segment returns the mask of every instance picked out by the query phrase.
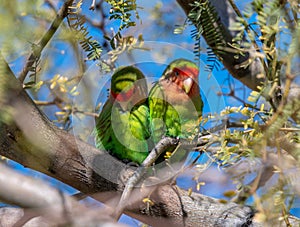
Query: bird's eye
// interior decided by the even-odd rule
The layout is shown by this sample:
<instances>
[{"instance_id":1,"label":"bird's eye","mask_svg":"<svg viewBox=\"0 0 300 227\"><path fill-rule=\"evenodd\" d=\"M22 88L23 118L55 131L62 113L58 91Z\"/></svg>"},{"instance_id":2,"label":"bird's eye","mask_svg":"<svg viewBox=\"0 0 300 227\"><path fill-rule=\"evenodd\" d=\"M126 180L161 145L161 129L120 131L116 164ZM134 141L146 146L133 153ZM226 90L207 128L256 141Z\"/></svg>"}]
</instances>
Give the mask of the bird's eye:
<instances>
[{"instance_id":1,"label":"bird's eye","mask_svg":"<svg viewBox=\"0 0 300 227\"><path fill-rule=\"evenodd\" d=\"M179 71L175 70L174 72L175 76L179 76Z\"/></svg>"}]
</instances>

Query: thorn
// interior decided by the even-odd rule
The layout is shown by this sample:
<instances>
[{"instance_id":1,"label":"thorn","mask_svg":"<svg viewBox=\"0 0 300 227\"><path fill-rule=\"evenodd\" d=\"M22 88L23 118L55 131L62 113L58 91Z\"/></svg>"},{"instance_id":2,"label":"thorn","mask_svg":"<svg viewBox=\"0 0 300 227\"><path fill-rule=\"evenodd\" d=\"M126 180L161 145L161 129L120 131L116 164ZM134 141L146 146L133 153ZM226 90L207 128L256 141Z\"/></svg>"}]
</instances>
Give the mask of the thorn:
<instances>
[{"instance_id":1,"label":"thorn","mask_svg":"<svg viewBox=\"0 0 300 227\"><path fill-rule=\"evenodd\" d=\"M96 0L92 0L92 3L89 9L90 10L95 10L96 6Z\"/></svg>"}]
</instances>

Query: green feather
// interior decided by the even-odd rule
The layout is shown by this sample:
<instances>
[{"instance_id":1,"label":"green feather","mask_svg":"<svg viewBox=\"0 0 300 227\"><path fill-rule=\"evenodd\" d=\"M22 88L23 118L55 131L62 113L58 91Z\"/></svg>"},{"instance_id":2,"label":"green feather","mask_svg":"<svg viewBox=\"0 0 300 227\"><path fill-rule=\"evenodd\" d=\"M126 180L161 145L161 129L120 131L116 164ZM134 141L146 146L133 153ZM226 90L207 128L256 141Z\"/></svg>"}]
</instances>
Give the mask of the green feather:
<instances>
[{"instance_id":1,"label":"green feather","mask_svg":"<svg viewBox=\"0 0 300 227\"><path fill-rule=\"evenodd\" d=\"M193 139L198 131L200 118L202 115L203 102L200 94L198 82L198 69L197 65L190 61L185 59L177 59L167 66L158 82L154 85L149 94L148 100L150 121L150 127L152 140L156 143L160 141L163 136L177 137L187 139ZM176 77L175 71L178 70L187 79L190 71L185 72L186 68L191 69L197 72L195 76L192 89L189 93L185 93L183 89L178 85L174 83L177 79L179 83L183 81Z\"/></svg>"},{"instance_id":2,"label":"green feather","mask_svg":"<svg viewBox=\"0 0 300 227\"><path fill-rule=\"evenodd\" d=\"M112 75L111 88L111 92L109 98L105 104L98 118L96 118L96 128L95 132L96 142L96 147L99 149L105 149L120 160L128 162L135 162L141 164L148 154L148 147L147 140L150 136L149 127L149 110L146 103L147 91L147 83L141 71L134 67L129 66L127 67L120 68ZM127 100L117 100L113 95L121 95L131 90L133 89L133 93L129 96Z\"/></svg>"}]
</instances>

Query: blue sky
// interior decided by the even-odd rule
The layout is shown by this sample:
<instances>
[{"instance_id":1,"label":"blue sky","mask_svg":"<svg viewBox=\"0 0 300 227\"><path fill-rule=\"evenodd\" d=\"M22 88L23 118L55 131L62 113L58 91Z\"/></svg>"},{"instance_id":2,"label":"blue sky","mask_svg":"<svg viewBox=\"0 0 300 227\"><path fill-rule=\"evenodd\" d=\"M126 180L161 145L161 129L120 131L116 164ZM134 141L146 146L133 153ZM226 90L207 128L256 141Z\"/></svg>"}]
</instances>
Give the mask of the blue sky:
<instances>
[{"instance_id":1,"label":"blue sky","mask_svg":"<svg viewBox=\"0 0 300 227\"><path fill-rule=\"evenodd\" d=\"M133 35L143 34L143 38L150 46L154 48L151 53L147 52L135 54L137 65L150 80L149 84L157 79L161 74L167 64L174 59L184 57L193 60L193 48L194 42L189 34L194 26L190 26L180 35L175 35L172 32L176 24L180 25L184 23L186 17L182 9L173 1L167 0L162 2L156 1L137 1L137 4L142 8L138 10L142 21L137 21L137 26L126 31L122 35ZM237 95L245 101L251 91L238 81L230 77L228 73L221 64L221 68L210 73L204 70L207 57L204 52L201 56L200 70L201 68L200 81L201 93L205 101L204 114L212 112L218 112L226 106L242 105L241 103L230 97L217 96L217 92L221 91L225 92L229 92L229 84L234 86ZM74 53L71 46L60 40L60 36L56 34L53 38L51 48L44 50L42 58L50 58L54 60L49 63L47 72L41 76L44 80L51 78L56 74L71 76L77 71L78 67L74 57ZM17 164L10 163L15 169L29 175L41 178L58 188L67 193L73 193L77 191L53 179L25 168ZM232 189L235 187L229 182L217 182L211 181L201 188L201 192L208 195L223 198L222 193L225 188ZM194 182L190 176L183 176L179 178L178 184L185 188L191 187L195 187ZM88 64L88 70L85 76L87 77L91 76L91 81L94 82L93 78L97 72L97 65L93 62ZM96 18L99 16L96 11L92 12L88 10L90 1L84 1L83 8L83 13L88 15L92 18ZM90 34L101 43L103 36L102 32L88 25ZM23 58L19 56L11 65L16 74L21 71ZM162 15L162 19L160 24L156 22L155 16L159 16L159 14L153 14L153 7L161 5ZM49 100L49 91L44 88L38 94L38 98L42 100ZM87 103L83 103L83 108L93 107L98 99L99 93L93 93L91 106ZM55 119L54 114L56 110L51 107L43 108L50 119ZM110 29L117 31L118 27L118 22L108 22L106 26ZM74 127L75 133L81 133L82 125L74 119ZM129 218L122 218L123 222L127 223L131 226L139 226L136 222ZM131 64L127 59L121 57L117 64L122 65ZM109 77L97 78L98 85L104 81L109 82ZM292 209L293 214L299 215L299 208ZM28 50L31 46L25 41L24 48ZM105 88L101 93L104 98L107 94ZM239 1L241 6L250 1ZM80 98L75 98L73 102L80 103ZM109 7L106 5L105 11L108 13ZM205 43L203 40L203 48L205 51ZM164 47L170 49L163 51ZM86 120L91 123L91 118ZM62 31L58 30L58 34ZM222 172L219 176L222 177ZM281 46L285 47L283 43ZM105 98L101 100L105 101Z\"/></svg>"}]
</instances>

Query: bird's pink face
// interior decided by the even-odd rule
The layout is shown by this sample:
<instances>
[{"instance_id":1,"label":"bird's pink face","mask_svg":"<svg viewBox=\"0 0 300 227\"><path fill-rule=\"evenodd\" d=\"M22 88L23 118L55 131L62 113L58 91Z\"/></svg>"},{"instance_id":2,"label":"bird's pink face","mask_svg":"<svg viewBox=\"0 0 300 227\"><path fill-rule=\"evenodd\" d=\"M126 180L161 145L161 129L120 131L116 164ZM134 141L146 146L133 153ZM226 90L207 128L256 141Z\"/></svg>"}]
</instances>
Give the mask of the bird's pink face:
<instances>
[{"instance_id":1,"label":"bird's pink face","mask_svg":"<svg viewBox=\"0 0 300 227\"><path fill-rule=\"evenodd\" d=\"M199 71L197 68L191 67L185 67L179 68L175 67L169 75L168 78L173 82L181 89L187 94L190 96L197 95L198 89L198 83L197 85L198 79L198 75Z\"/></svg>"}]
</instances>

